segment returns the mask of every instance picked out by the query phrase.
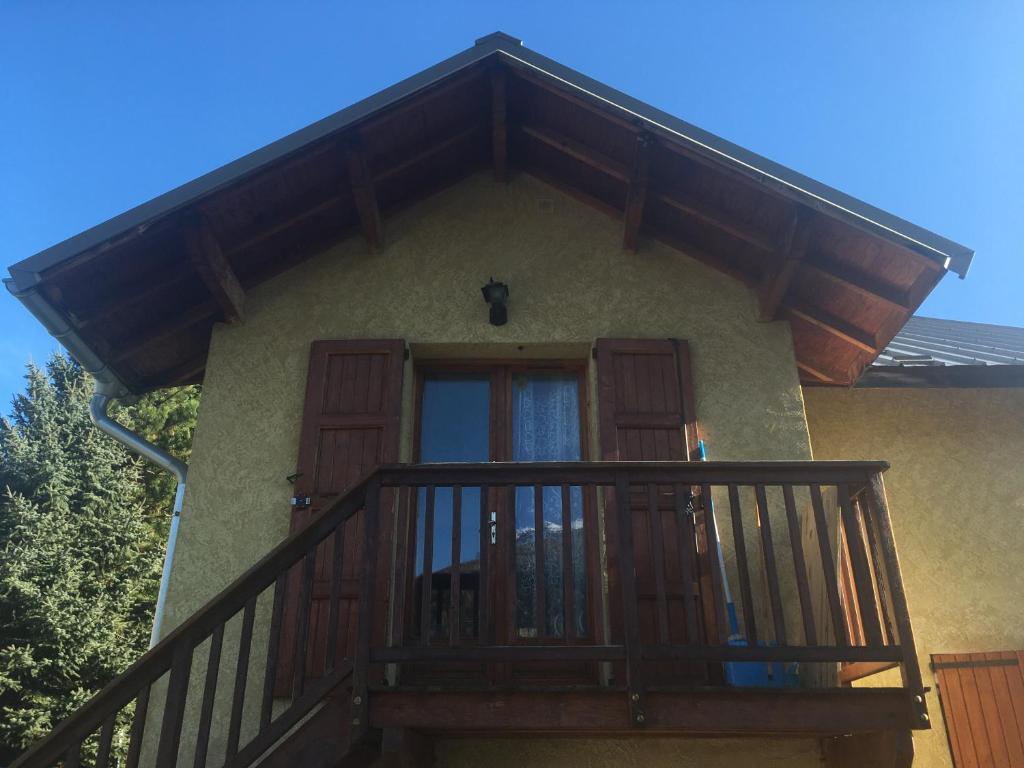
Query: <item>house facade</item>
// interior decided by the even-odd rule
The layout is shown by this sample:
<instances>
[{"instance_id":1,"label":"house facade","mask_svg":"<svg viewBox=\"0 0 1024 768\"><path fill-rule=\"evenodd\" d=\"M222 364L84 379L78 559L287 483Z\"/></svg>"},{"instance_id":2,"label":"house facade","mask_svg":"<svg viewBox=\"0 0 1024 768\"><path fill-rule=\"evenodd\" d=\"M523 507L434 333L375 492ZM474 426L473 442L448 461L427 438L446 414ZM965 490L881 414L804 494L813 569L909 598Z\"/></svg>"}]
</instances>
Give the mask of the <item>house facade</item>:
<instances>
[{"instance_id":1,"label":"house facade","mask_svg":"<svg viewBox=\"0 0 1024 768\"><path fill-rule=\"evenodd\" d=\"M1015 764L1021 734L1015 649L1022 648L1019 568L1024 483L1014 461L1024 442L1019 337L957 342L909 317L948 270L965 276L971 251L699 131L496 35L403 83L10 269L12 289L97 378L96 418L102 426L108 398L201 380L204 388L187 481L184 476L153 650L16 765L75 764L92 744L110 753L107 722L133 718L127 765L442 764L911 765ZM929 367L906 351L921 342L965 353Z\"/></svg>"}]
</instances>

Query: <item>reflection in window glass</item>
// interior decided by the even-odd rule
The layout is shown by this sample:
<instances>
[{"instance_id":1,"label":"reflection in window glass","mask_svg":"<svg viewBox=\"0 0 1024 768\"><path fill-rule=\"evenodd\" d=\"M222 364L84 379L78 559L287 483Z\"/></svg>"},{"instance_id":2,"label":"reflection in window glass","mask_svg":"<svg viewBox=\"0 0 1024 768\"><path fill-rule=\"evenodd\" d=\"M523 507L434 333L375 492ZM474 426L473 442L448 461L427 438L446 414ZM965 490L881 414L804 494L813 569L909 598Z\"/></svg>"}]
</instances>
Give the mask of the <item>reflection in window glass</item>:
<instances>
[{"instance_id":1,"label":"reflection in window glass","mask_svg":"<svg viewBox=\"0 0 1024 768\"><path fill-rule=\"evenodd\" d=\"M423 462L487 462L489 458L490 380L488 375L445 374L428 376L424 381L422 400L420 455ZM431 635L435 638L448 636L450 622L455 618L450 616L452 549L453 493L452 488L440 487L435 490L430 572L431 587L430 614ZM460 633L467 638L478 636L477 618L480 583L480 488L462 488L461 499L459 609ZM417 632L421 624L426 502L426 490L419 490L416 509L416 541L414 591L416 606L415 627Z\"/></svg>"}]
</instances>

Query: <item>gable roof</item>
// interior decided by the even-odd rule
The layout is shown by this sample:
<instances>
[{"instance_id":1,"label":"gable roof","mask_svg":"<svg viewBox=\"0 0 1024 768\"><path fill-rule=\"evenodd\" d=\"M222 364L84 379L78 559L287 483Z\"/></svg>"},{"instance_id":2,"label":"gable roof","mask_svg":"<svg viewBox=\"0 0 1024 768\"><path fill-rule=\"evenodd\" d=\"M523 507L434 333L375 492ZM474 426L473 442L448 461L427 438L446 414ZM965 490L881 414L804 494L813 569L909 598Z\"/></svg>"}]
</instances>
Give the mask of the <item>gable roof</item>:
<instances>
[{"instance_id":1,"label":"gable roof","mask_svg":"<svg viewBox=\"0 0 1024 768\"><path fill-rule=\"evenodd\" d=\"M913 386L980 387L1024 387L1024 328L913 316L858 381L858 386L875 387Z\"/></svg>"},{"instance_id":2,"label":"gable roof","mask_svg":"<svg viewBox=\"0 0 1024 768\"><path fill-rule=\"evenodd\" d=\"M212 324L243 314L244 291L361 229L371 249L384 247L385 215L487 166L500 181L517 172L531 173L624 221L624 246L635 249L642 237L655 237L758 289L764 319L789 319L802 377L811 382L849 384L870 364L948 269L965 277L973 251L745 150L537 54L506 34L494 33L455 56L312 125L10 267L9 287L85 365L127 393L201 380Z\"/></svg>"}]
</instances>

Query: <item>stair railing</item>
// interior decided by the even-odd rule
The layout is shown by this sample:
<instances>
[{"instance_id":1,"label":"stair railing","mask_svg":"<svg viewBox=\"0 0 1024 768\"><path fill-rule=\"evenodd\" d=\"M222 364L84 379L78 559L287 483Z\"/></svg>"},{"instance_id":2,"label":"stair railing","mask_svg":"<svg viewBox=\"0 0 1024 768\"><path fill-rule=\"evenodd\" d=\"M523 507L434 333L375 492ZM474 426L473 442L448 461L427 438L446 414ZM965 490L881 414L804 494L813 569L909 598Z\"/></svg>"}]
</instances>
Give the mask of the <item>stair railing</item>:
<instances>
[{"instance_id":1,"label":"stair railing","mask_svg":"<svg viewBox=\"0 0 1024 768\"><path fill-rule=\"evenodd\" d=\"M376 480L365 478L316 517L305 528L286 539L189 618L11 765L15 768L39 768L57 765L72 768L82 765L171 768L177 765L248 766L297 725L325 696L352 676L352 659L337 659L332 651L325 653L324 676L304 686L303 673L307 659L311 588L318 551L328 539L343 540L347 525L366 504L377 504ZM291 573L301 568L299 616L299 637L292 650L298 683L292 687L291 698L285 703L275 694L282 616ZM259 651L253 644L258 608L265 601L273 603L259 702L258 724L243 723L244 713L255 707L255 699L245 694L258 667L251 665ZM222 737L223 723L213 724L219 691L231 700L222 760L211 755L211 731ZM182 730L189 696L201 696L198 723L183 746ZM146 739L147 716L152 698L162 694L164 698L160 723L147 723L158 731ZM201 685L190 685L203 660L196 652L202 645L207 649L205 671ZM127 745L113 743L117 725L131 721ZM329 632L336 637L339 618L336 609L328 619ZM222 675L222 666L229 670L234 656L234 674Z\"/></svg>"}]
</instances>

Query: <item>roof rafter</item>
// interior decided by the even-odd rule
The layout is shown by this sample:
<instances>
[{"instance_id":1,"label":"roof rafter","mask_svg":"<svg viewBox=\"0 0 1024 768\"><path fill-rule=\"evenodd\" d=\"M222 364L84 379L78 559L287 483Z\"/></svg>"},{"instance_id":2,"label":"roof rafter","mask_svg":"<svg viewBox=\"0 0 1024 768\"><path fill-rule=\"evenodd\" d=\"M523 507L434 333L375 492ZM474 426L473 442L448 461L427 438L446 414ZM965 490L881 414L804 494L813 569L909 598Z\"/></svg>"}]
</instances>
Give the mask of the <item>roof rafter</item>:
<instances>
[{"instance_id":1,"label":"roof rafter","mask_svg":"<svg viewBox=\"0 0 1024 768\"><path fill-rule=\"evenodd\" d=\"M803 362L798 360L797 363L797 368L802 371L808 374L820 382L827 384L833 384L837 383L835 378L829 374L818 370Z\"/></svg>"},{"instance_id":2,"label":"roof rafter","mask_svg":"<svg viewBox=\"0 0 1024 768\"><path fill-rule=\"evenodd\" d=\"M832 260L825 260L820 255L814 254L803 262L802 267L826 279L841 284L865 298L882 301L899 310L910 311L912 307L905 291L879 281L864 273L847 267Z\"/></svg>"},{"instance_id":3,"label":"roof rafter","mask_svg":"<svg viewBox=\"0 0 1024 768\"><path fill-rule=\"evenodd\" d=\"M205 301L199 304L186 308L176 314L166 317L147 327L135 335L113 345L113 359L115 363L121 362L179 332L203 322L212 320L218 311L213 301Z\"/></svg>"},{"instance_id":4,"label":"roof rafter","mask_svg":"<svg viewBox=\"0 0 1024 768\"><path fill-rule=\"evenodd\" d=\"M630 169L624 164L567 136L551 130L528 124L521 124L518 129L528 136L539 141L572 157L623 182L628 183L631 176Z\"/></svg>"},{"instance_id":5,"label":"roof rafter","mask_svg":"<svg viewBox=\"0 0 1024 768\"><path fill-rule=\"evenodd\" d=\"M814 326L872 355L876 355L880 350L877 340L871 334L829 314L824 311L801 302L795 306L791 306L787 308L789 314Z\"/></svg>"}]
</instances>

